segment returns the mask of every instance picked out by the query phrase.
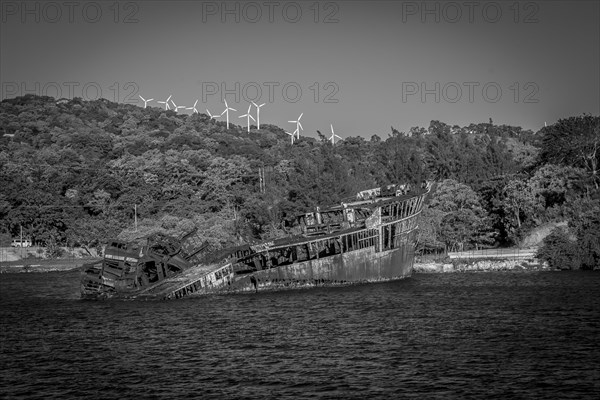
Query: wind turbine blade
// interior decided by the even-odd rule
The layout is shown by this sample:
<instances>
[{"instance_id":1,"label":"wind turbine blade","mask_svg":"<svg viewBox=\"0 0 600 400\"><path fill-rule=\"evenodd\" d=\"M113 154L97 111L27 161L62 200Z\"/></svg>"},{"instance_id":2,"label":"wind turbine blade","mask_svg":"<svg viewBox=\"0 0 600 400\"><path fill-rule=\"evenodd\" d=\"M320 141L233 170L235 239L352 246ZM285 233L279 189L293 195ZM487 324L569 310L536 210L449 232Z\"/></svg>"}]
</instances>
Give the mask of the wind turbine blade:
<instances>
[{"instance_id":1,"label":"wind turbine blade","mask_svg":"<svg viewBox=\"0 0 600 400\"><path fill-rule=\"evenodd\" d=\"M199 100L196 100L193 106L194 107L197 105L198 101Z\"/></svg>"},{"instance_id":2,"label":"wind turbine blade","mask_svg":"<svg viewBox=\"0 0 600 400\"><path fill-rule=\"evenodd\" d=\"M258 105L253 101L250 102L254 105L254 106L258 108Z\"/></svg>"},{"instance_id":3,"label":"wind turbine blade","mask_svg":"<svg viewBox=\"0 0 600 400\"><path fill-rule=\"evenodd\" d=\"M237 110L233 108L229 108L229 110L236 111L237 113Z\"/></svg>"},{"instance_id":4,"label":"wind turbine blade","mask_svg":"<svg viewBox=\"0 0 600 400\"><path fill-rule=\"evenodd\" d=\"M259 108L265 105L267 103L262 103L262 104L257 107Z\"/></svg>"},{"instance_id":5,"label":"wind turbine blade","mask_svg":"<svg viewBox=\"0 0 600 400\"><path fill-rule=\"evenodd\" d=\"M249 105L247 113L249 114L250 113L251 105Z\"/></svg>"},{"instance_id":6,"label":"wind turbine blade","mask_svg":"<svg viewBox=\"0 0 600 400\"><path fill-rule=\"evenodd\" d=\"M256 121L256 120L252 115L248 115L250 116L248 117L254 121Z\"/></svg>"},{"instance_id":7,"label":"wind turbine blade","mask_svg":"<svg viewBox=\"0 0 600 400\"><path fill-rule=\"evenodd\" d=\"M334 134L334 130L332 124L330 124L332 134Z\"/></svg>"},{"instance_id":8,"label":"wind turbine blade","mask_svg":"<svg viewBox=\"0 0 600 400\"><path fill-rule=\"evenodd\" d=\"M302 129L303 131L303 128L300 122L298 120L298 124L301 130Z\"/></svg>"},{"instance_id":9,"label":"wind turbine blade","mask_svg":"<svg viewBox=\"0 0 600 400\"><path fill-rule=\"evenodd\" d=\"M145 102L146 100L140 95L138 95L142 100L143 101Z\"/></svg>"},{"instance_id":10,"label":"wind turbine blade","mask_svg":"<svg viewBox=\"0 0 600 400\"><path fill-rule=\"evenodd\" d=\"M227 101L224 99L224 102L227 108L229 108L228 105Z\"/></svg>"},{"instance_id":11,"label":"wind turbine blade","mask_svg":"<svg viewBox=\"0 0 600 400\"><path fill-rule=\"evenodd\" d=\"M149 102L155 100L152 98L145 101Z\"/></svg>"},{"instance_id":12,"label":"wind turbine blade","mask_svg":"<svg viewBox=\"0 0 600 400\"><path fill-rule=\"evenodd\" d=\"M167 100L167 102L171 99L172 95L171 95L167 98L166 102Z\"/></svg>"},{"instance_id":13,"label":"wind turbine blade","mask_svg":"<svg viewBox=\"0 0 600 400\"><path fill-rule=\"evenodd\" d=\"M303 114L304 113L301 113L298 119L298 121L302 118Z\"/></svg>"},{"instance_id":14,"label":"wind turbine blade","mask_svg":"<svg viewBox=\"0 0 600 400\"><path fill-rule=\"evenodd\" d=\"M297 123L297 121L287 121L290 123Z\"/></svg>"}]
</instances>

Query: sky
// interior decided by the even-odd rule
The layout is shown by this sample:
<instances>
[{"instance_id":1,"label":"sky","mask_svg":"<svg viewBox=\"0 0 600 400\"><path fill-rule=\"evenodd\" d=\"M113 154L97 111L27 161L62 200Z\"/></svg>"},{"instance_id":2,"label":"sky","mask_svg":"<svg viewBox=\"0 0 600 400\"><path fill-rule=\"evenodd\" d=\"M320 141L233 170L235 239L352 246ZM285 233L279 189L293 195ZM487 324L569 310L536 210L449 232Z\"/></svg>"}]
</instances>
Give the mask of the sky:
<instances>
[{"instance_id":1,"label":"sky","mask_svg":"<svg viewBox=\"0 0 600 400\"><path fill-rule=\"evenodd\" d=\"M600 114L600 0L538 1L343 1L317 2L313 0L283 1L91 1L25 2L0 0L0 100L30 93L68 98L79 97L90 101L101 96L115 102L144 105L138 96L155 99L147 106L164 107L156 102L170 96L177 105L191 107L197 99L197 111L217 113L224 111L223 97L236 111L230 112L230 122L245 126L246 118L237 118L246 112L251 101L261 104L260 121L292 131L296 125L286 122L303 114L301 135L315 137L317 130L329 135L331 123L339 136L387 137L392 127L405 132L414 126L427 127L432 119L455 125L486 122L514 125L536 131L548 123L584 113Z\"/></svg>"}]
</instances>

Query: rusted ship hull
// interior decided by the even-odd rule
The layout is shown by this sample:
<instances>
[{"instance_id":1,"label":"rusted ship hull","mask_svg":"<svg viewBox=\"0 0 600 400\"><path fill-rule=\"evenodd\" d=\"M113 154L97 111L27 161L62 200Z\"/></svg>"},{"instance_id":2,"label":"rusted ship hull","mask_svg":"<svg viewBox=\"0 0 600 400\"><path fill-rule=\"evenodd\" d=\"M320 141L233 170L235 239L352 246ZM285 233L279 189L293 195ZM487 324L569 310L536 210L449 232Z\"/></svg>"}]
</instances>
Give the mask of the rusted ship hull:
<instances>
[{"instance_id":1,"label":"rusted ship hull","mask_svg":"<svg viewBox=\"0 0 600 400\"><path fill-rule=\"evenodd\" d=\"M275 269L256 272L250 277L235 280L225 285L213 289L199 290L197 294L225 292L247 292L323 286L332 286L396 280L408 277L412 274L413 258L412 249L396 249L381 253L376 253L373 248L361 250L353 253L336 255L329 258L308 261ZM173 292L172 297L181 297L195 293Z\"/></svg>"},{"instance_id":2,"label":"rusted ship hull","mask_svg":"<svg viewBox=\"0 0 600 400\"><path fill-rule=\"evenodd\" d=\"M272 268L258 269L246 274L236 273L236 264L228 264L222 267L220 275L209 273L195 279L182 280L178 286L164 285L162 289L154 292L151 296L168 299L219 293L252 292L322 286L332 286L396 280L408 277L412 274L417 227L416 222L420 212L401 220L382 225L377 229L364 229L324 238L314 238L315 242L325 240L339 244L340 253L321 257L317 253L314 258ZM384 235L385 230L389 232L395 230L396 235ZM314 242L307 242L306 247L312 247ZM362 240L354 240L362 236Z\"/></svg>"},{"instance_id":3,"label":"rusted ship hull","mask_svg":"<svg viewBox=\"0 0 600 400\"><path fill-rule=\"evenodd\" d=\"M88 265L82 273L82 298L104 298L177 299L192 296L220 293L251 292L319 286L327 286L395 280L409 277L412 272L418 222L425 197L430 189L429 185L425 189L410 195L393 195L385 198L367 199L305 214L301 218L304 233L300 236L288 237L252 245L245 245L212 254L206 248L197 232L191 232L178 239L170 238L155 239L147 246L137 247L121 242L113 242L108 248L103 262Z\"/></svg>"}]
</instances>

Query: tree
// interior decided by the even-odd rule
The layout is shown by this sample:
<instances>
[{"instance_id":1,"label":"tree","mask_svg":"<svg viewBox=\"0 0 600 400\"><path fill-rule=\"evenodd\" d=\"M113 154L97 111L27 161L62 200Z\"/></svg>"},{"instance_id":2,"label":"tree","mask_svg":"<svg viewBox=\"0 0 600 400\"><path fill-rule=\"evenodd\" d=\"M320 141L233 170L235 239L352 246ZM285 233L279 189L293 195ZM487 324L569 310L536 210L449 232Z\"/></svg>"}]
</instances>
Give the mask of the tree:
<instances>
[{"instance_id":1,"label":"tree","mask_svg":"<svg viewBox=\"0 0 600 400\"><path fill-rule=\"evenodd\" d=\"M557 123L547 127L542 130L543 134L542 149L540 156L541 162L583 168L589 173L596 190L599 188L600 180L598 169L600 165L600 118L585 114L581 116L559 119Z\"/></svg>"},{"instance_id":2,"label":"tree","mask_svg":"<svg viewBox=\"0 0 600 400\"><path fill-rule=\"evenodd\" d=\"M543 241L542 246L538 249L537 256L539 259L547 262L551 268L560 269L579 269L580 265L579 249L576 242L568 230L562 227L554 229Z\"/></svg>"},{"instance_id":3,"label":"tree","mask_svg":"<svg viewBox=\"0 0 600 400\"><path fill-rule=\"evenodd\" d=\"M442 236L441 229L442 221L446 213L440 210L432 208L425 204L422 211L421 218L419 225L417 244L418 242L418 247L421 251L436 250L445 247L445 243L441 240Z\"/></svg>"},{"instance_id":4,"label":"tree","mask_svg":"<svg viewBox=\"0 0 600 400\"><path fill-rule=\"evenodd\" d=\"M533 176L529 179L528 184L535 196L539 197L542 208L545 209L546 219L562 218L564 214L562 210L564 203L581 197L585 195L585 170L568 166L560 166L552 164L546 164L538 169Z\"/></svg>"},{"instance_id":5,"label":"tree","mask_svg":"<svg viewBox=\"0 0 600 400\"><path fill-rule=\"evenodd\" d=\"M585 211L579 219L571 223L575 231L581 263L581 267L585 269L596 269L600 268L600 207L597 202Z\"/></svg>"},{"instance_id":6,"label":"tree","mask_svg":"<svg viewBox=\"0 0 600 400\"><path fill-rule=\"evenodd\" d=\"M440 183L433 195L429 207L431 211L424 215L430 218L429 224L433 226L434 230L439 230L439 236L435 239L443 242L450 248L463 249L465 245L475 246L493 243L495 235L490 228L487 214L482 204L479 195L468 186L451 179L447 179Z\"/></svg>"},{"instance_id":7,"label":"tree","mask_svg":"<svg viewBox=\"0 0 600 400\"><path fill-rule=\"evenodd\" d=\"M238 156L234 156L228 159L216 157L211 161L210 165L204 174L204 179L202 184L199 189L203 200L208 203L211 211L219 211L228 203L235 204L237 195L244 190L244 178L251 174L249 163L245 158Z\"/></svg>"},{"instance_id":8,"label":"tree","mask_svg":"<svg viewBox=\"0 0 600 400\"><path fill-rule=\"evenodd\" d=\"M518 179L513 179L508 182L503 191L503 207L506 211L505 215L507 228L509 234L509 238L516 242L522 233L522 229L524 222L535 222L536 217L542 209L542 205L540 197L533 191L531 186L526 181Z\"/></svg>"}]
</instances>

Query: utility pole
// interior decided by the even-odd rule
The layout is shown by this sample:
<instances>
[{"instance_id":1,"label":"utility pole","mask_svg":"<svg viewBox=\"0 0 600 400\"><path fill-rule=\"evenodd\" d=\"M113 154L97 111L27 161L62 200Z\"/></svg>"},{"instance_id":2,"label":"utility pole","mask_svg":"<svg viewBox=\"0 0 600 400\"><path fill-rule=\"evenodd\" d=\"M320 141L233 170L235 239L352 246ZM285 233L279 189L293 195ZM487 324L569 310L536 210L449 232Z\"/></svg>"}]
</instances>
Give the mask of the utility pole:
<instances>
[{"instance_id":1,"label":"utility pole","mask_svg":"<svg viewBox=\"0 0 600 400\"><path fill-rule=\"evenodd\" d=\"M261 193L265 193L266 191L265 172L265 171L264 167L259 167L259 189Z\"/></svg>"}]
</instances>

